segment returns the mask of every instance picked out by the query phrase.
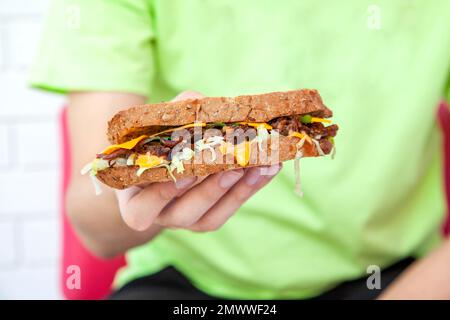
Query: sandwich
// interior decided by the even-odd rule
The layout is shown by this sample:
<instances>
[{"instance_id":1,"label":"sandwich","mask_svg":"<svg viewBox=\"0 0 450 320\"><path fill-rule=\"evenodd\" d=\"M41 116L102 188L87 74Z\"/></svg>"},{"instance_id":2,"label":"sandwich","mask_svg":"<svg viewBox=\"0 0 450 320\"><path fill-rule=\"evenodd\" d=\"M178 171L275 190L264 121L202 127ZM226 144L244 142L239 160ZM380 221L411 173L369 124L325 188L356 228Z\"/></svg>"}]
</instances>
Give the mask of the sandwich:
<instances>
[{"instance_id":1,"label":"sandwich","mask_svg":"<svg viewBox=\"0 0 450 320\"><path fill-rule=\"evenodd\" d=\"M89 173L94 181L98 180L113 188L122 189L135 185L170 181L195 176L203 176L227 170L257 166L266 166L294 159L297 173L299 158L323 156L335 153L334 139L338 129L337 125L331 123L332 111L325 106L317 90L303 89L290 91L232 97L209 97L135 106L119 112L109 121L107 135L111 145L97 154L94 160L82 169L82 174ZM299 177L296 172L296 180L299 185Z\"/></svg>"}]
</instances>

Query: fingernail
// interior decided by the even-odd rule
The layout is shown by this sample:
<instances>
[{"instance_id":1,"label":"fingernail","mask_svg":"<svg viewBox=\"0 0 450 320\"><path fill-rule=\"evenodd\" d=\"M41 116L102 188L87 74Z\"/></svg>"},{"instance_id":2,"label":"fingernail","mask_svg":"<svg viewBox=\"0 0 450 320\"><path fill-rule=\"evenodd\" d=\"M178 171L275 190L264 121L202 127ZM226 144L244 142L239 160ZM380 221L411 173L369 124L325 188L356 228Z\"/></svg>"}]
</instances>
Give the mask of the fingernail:
<instances>
[{"instance_id":1,"label":"fingernail","mask_svg":"<svg viewBox=\"0 0 450 320\"><path fill-rule=\"evenodd\" d=\"M282 167L278 164L276 164L269 167L266 167L261 169L261 175L268 176L273 176L278 173L281 168Z\"/></svg>"},{"instance_id":2,"label":"fingernail","mask_svg":"<svg viewBox=\"0 0 450 320\"><path fill-rule=\"evenodd\" d=\"M231 171L228 171L223 173L220 178L219 183L220 187L225 188L225 189L229 188L237 182L243 175L243 170L235 170Z\"/></svg>"},{"instance_id":3,"label":"fingernail","mask_svg":"<svg viewBox=\"0 0 450 320\"><path fill-rule=\"evenodd\" d=\"M254 169L250 169L250 170L246 175L246 183L251 186L256 184L259 180L261 176L261 168L252 168Z\"/></svg>"},{"instance_id":4,"label":"fingernail","mask_svg":"<svg viewBox=\"0 0 450 320\"><path fill-rule=\"evenodd\" d=\"M174 186L178 189L183 189L194 183L196 179L195 177L188 177L190 178L186 178L179 180L178 179Z\"/></svg>"}]
</instances>

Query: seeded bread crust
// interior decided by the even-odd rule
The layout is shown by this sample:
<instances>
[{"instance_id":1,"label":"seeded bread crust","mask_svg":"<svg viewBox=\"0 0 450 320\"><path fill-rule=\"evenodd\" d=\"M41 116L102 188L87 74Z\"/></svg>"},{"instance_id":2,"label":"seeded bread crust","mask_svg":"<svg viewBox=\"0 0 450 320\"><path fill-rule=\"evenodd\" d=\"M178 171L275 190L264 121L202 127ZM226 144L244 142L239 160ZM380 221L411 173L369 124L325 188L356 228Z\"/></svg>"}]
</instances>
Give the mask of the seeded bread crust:
<instances>
[{"instance_id":1,"label":"seeded bread crust","mask_svg":"<svg viewBox=\"0 0 450 320\"><path fill-rule=\"evenodd\" d=\"M108 139L113 144L122 143L144 134L153 134L162 131L164 127L177 126L193 123L194 121L207 122L266 122L278 117L291 115L312 114L319 117L327 118L332 116L332 111L325 106L317 90L306 89L283 92L275 92L257 95L246 95L229 98L225 97L208 97L200 99L191 99L174 102L168 102L135 106L123 111L118 112L108 123Z\"/></svg>"},{"instance_id":2,"label":"seeded bread crust","mask_svg":"<svg viewBox=\"0 0 450 320\"><path fill-rule=\"evenodd\" d=\"M141 176L137 176L138 166L124 166L122 167L113 167L98 171L97 178L105 184L113 188L122 189L135 185L139 185L157 182L161 182L172 181L165 167L148 169ZM195 176L204 176L223 171L241 168L240 165L227 162L227 158L216 148L215 150L216 158L213 162L211 151L205 150L197 154L196 157L189 161L184 163L185 172L178 174L175 169L172 174L178 179ZM271 159L271 152L277 151L269 151L269 156L265 158L260 155L252 149L251 154L257 155L249 161L251 163L248 167L269 165L290 160L295 158L297 151L297 145L300 139L296 137L291 137L279 136L279 142L278 155L273 162ZM303 157L315 157L319 155L315 145L305 142L301 150ZM277 150L271 145L269 140L269 146L263 145L264 150ZM253 144L253 149L258 147L257 144ZM199 161L201 156L204 161ZM227 156L232 157L232 155Z\"/></svg>"}]
</instances>

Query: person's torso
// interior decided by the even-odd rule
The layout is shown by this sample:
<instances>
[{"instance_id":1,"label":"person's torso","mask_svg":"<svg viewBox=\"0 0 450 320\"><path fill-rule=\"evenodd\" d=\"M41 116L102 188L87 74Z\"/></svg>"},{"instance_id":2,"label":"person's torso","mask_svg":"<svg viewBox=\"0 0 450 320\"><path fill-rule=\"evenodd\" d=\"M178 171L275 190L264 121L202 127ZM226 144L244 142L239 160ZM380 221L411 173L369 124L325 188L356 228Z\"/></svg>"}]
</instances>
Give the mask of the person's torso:
<instances>
[{"instance_id":1,"label":"person's torso","mask_svg":"<svg viewBox=\"0 0 450 320\"><path fill-rule=\"evenodd\" d=\"M304 297L314 295L344 280L360 277L371 264L383 266L424 249L437 234L443 211L438 133L435 123L435 107L445 88L450 64L450 1L323 1L209 0L159 0L153 2L154 16L156 65L157 69L153 100L165 100L182 90L197 90L209 96L230 96L302 88L318 88L324 101L334 112L334 120L340 127L336 140L337 154L334 162L327 158L304 159L300 162L304 197L300 199L293 191L295 174L289 161L273 182L250 199L222 229L213 233L198 234L185 231L166 231L152 242L130 252L128 269L122 272L122 279L131 278L166 264L174 264L199 287L214 295L247 298Z\"/></svg>"}]
</instances>

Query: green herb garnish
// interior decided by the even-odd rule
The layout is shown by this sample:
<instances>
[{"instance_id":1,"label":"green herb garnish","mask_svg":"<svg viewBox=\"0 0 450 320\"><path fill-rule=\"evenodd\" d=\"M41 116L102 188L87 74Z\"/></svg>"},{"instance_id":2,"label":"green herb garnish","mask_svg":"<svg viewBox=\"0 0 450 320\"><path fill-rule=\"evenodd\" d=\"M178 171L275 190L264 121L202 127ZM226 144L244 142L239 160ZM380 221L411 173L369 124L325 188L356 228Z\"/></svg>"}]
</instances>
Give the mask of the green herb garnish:
<instances>
[{"instance_id":1,"label":"green herb garnish","mask_svg":"<svg viewBox=\"0 0 450 320\"><path fill-rule=\"evenodd\" d=\"M332 143L333 147L335 144L334 137L328 137L328 140Z\"/></svg>"},{"instance_id":2,"label":"green herb garnish","mask_svg":"<svg viewBox=\"0 0 450 320\"><path fill-rule=\"evenodd\" d=\"M212 122L214 123L210 123L209 122L208 127L213 128L217 127L222 128L226 125L224 122Z\"/></svg>"},{"instance_id":3,"label":"green herb garnish","mask_svg":"<svg viewBox=\"0 0 450 320\"><path fill-rule=\"evenodd\" d=\"M305 116L301 116L300 119L301 122L307 124L312 122L312 116L310 115L303 115Z\"/></svg>"}]
</instances>

